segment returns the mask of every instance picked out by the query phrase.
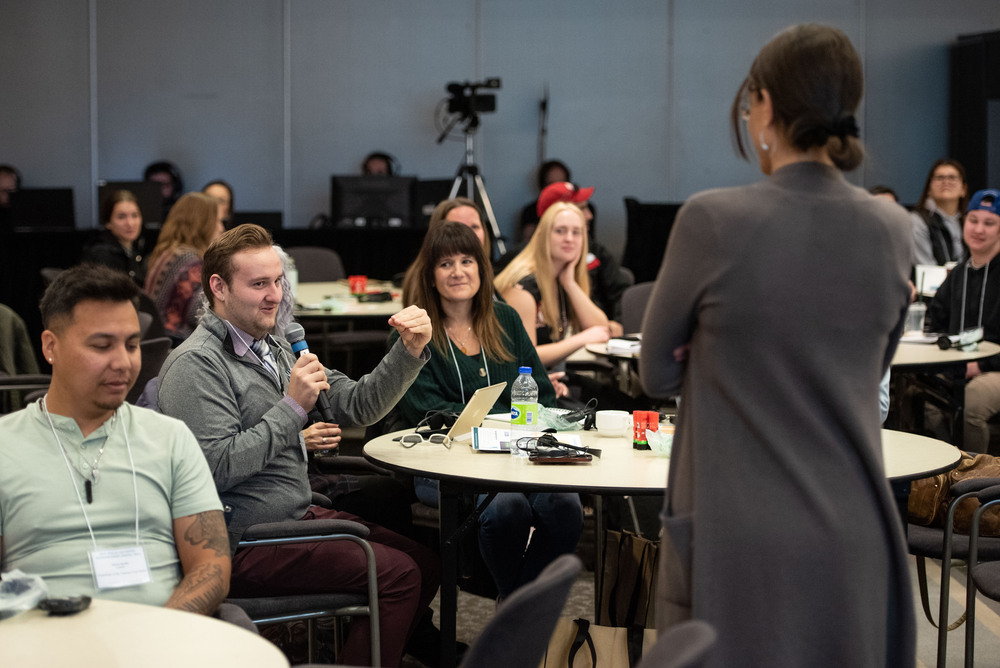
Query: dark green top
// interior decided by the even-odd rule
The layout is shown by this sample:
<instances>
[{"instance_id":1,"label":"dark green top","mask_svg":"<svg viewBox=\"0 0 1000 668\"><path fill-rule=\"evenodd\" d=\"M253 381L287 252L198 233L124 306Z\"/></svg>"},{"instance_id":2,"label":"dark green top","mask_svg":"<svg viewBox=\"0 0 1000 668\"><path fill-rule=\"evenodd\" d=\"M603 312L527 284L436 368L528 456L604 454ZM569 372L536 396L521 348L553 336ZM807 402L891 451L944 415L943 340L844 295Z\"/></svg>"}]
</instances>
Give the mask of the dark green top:
<instances>
[{"instance_id":1,"label":"dark green top","mask_svg":"<svg viewBox=\"0 0 1000 668\"><path fill-rule=\"evenodd\" d=\"M503 381L509 383L496 402L491 413L510 413L510 388L519 375L519 366L530 366L539 390L539 404L553 408L556 404L555 392L516 311L506 304L494 301L494 311L505 336L504 343L514 358L511 362L502 362L489 358L479 354L470 356L462 353L457 346L449 345L443 353L431 345L431 358L397 405L405 426L415 426L429 410L444 410L460 412L477 389ZM389 342L393 344L398 334L393 332Z\"/></svg>"}]
</instances>

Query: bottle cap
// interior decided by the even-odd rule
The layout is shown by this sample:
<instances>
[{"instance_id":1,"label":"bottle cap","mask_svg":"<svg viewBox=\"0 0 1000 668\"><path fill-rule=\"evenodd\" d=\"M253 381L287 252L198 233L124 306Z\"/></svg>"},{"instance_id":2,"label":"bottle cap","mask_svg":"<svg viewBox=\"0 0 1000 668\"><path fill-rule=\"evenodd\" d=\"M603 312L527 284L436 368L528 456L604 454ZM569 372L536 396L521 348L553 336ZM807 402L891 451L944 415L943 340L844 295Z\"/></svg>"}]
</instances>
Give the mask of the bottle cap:
<instances>
[{"instance_id":1,"label":"bottle cap","mask_svg":"<svg viewBox=\"0 0 1000 668\"><path fill-rule=\"evenodd\" d=\"M526 373L530 374L532 371L532 367L522 366L520 367L519 368L519 373L522 374Z\"/></svg>"}]
</instances>

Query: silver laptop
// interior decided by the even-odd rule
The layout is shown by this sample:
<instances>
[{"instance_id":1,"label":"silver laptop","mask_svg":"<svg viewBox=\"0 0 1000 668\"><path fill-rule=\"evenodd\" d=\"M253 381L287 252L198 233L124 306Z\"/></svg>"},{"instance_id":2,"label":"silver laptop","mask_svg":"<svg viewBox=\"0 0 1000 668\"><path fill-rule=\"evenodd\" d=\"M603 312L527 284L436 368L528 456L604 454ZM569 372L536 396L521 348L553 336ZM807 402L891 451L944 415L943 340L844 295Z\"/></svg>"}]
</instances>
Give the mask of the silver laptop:
<instances>
[{"instance_id":1,"label":"silver laptop","mask_svg":"<svg viewBox=\"0 0 1000 668\"><path fill-rule=\"evenodd\" d=\"M507 385L505 381L476 390L473 395L453 425L449 430L447 435L452 442L463 440L470 440L473 427L479 427Z\"/></svg>"}]
</instances>

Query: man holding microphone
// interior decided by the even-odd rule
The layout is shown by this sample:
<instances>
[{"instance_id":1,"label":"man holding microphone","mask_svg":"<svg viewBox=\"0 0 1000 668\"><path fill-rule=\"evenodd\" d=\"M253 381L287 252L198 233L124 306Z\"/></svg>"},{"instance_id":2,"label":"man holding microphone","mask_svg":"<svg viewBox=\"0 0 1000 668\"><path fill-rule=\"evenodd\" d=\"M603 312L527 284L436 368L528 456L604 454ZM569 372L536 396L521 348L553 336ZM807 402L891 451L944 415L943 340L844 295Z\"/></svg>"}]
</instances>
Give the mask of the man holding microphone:
<instances>
[{"instance_id":1,"label":"man holding microphone","mask_svg":"<svg viewBox=\"0 0 1000 668\"><path fill-rule=\"evenodd\" d=\"M376 554L383 663L399 665L407 639L439 586L438 560L432 551L402 536L349 514L311 506L305 446L300 434L314 405L326 414L323 419L343 425L374 424L396 404L431 354L424 349L431 337L431 321L424 310L412 306L390 317L389 325L398 329L400 340L371 373L355 382L340 372L324 369L315 355L303 350L297 359L286 339L270 335L281 299L282 265L269 233L256 225L241 225L223 234L205 251L202 280L209 307L193 334L169 356L160 373L158 403L164 413L185 421L194 433L206 457L222 502L231 509L228 528L233 555L232 596L257 596L366 590L364 554L350 542L325 542L234 550L245 528L263 522L336 518L357 520L370 528L369 540ZM362 666L369 660L368 621L353 622L339 662ZM321 392L329 406L316 404Z\"/></svg>"}]
</instances>

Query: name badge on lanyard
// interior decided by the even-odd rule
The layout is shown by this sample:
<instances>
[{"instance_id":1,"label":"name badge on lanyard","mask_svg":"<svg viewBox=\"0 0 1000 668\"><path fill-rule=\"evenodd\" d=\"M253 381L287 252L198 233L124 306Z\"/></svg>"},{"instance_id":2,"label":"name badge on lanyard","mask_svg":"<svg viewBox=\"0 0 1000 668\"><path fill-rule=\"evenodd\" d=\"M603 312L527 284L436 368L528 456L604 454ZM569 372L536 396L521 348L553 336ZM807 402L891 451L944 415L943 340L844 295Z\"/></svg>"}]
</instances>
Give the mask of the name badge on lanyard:
<instances>
[{"instance_id":1,"label":"name badge on lanyard","mask_svg":"<svg viewBox=\"0 0 1000 668\"><path fill-rule=\"evenodd\" d=\"M143 546L136 546L114 549L96 549L89 552L89 556L94 577L95 585L98 590L113 589L140 585L150 583L152 580Z\"/></svg>"}]
</instances>

